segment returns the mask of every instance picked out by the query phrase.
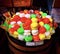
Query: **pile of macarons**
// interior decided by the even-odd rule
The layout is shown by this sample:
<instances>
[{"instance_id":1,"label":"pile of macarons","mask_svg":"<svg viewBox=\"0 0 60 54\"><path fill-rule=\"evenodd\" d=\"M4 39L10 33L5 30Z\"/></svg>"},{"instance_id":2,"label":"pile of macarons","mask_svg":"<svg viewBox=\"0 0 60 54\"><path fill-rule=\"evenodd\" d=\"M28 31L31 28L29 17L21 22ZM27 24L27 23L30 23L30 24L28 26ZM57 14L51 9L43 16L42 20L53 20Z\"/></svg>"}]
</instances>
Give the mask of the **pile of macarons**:
<instances>
[{"instance_id":1,"label":"pile of macarons","mask_svg":"<svg viewBox=\"0 0 60 54\"><path fill-rule=\"evenodd\" d=\"M22 41L29 42L35 41L34 42L48 39L51 39L51 35L55 33L55 30L57 27L58 26L56 22L54 22L52 17L46 13L43 12L38 10L22 10L24 11L16 12L16 14L9 20L8 24L9 26L8 31L10 35L11 33L11 36Z\"/></svg>"}]
</instances>

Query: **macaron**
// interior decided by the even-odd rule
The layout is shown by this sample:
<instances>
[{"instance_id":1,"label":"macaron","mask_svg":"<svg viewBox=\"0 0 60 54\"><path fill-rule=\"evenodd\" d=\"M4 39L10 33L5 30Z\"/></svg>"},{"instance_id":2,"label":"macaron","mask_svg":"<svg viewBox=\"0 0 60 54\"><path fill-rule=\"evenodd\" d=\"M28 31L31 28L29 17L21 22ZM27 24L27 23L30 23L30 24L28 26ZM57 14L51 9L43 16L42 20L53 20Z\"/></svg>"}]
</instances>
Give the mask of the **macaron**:
<instances>
[{"instance_id":1,"label":"macaron","mask_svg":"<svg viewBox=\"0 0 60 54\"><path fill-rule=\"evenodd\" d=\"M26 16L25 15L24 13L20 13L20 15L19 15L21 18Z\"/></svg>"},{"instance_id":2,"label":"macaron","mask_svg":"<svg viewBox=\"0 0 60 54\"><path fill-rule=\"evenodd\" d=\"M16 16L17 14L19 17L20 13L21 12L16 12Z\"/></svg>"},{"instance_id":3,"label":"macaron","mask_svg":"<svg viewBox=\"0 0 60 54\"><path fill-rule=\"evenodd\" d=\"M36 14L32 14L31 13L30 18L36 18Z\"/></svg>"},{"instance_id":4,"label":"macaron","mask_svg":"<svg viewBox=\"0 0 60 54\"><path fill-rule=\"evenodd\" d=\"M23 34L24 33L24 29L22 28L20 28L16 31L20 34Z\"/></svg>"},{"instance_id":5,"label":"macaron","mask_svg":"<svg viewBox=\"0 0 60 54\"><path fill-rule=\"evenodd\" d=\"M30 36L25 36L25 41L27 42L31 42L32 40L32 35L28 35Z\"/></svg>"},{"instance_id":6,"label":"macaron","mask_svg":"<svg viewBox=\"0 0 60 54\"><path fill-rule=\"evenodd\" d=\"M25 25L26 24L30 25L32 23L31 19L27 18L29 19L26 19Z\"/></svg>"},{"instance_id":7,"label":"macaron","mask_svg":"<svg viewBox=\"0 0 60 54\"><path fill-rule=\"evenodd\" d=\"M38 23L35 22L31 24L31 28L33 28L38 27Z\"/></svg>"},{"instance_id":8,"label":"macaron","mask_svg":"<svg viewBox=\"0 0 60 54\"><path fill-rule=\"evenodd\" d=\"M46 25L47 24L51 21L47 18L44 18L43 21Z\"/></svg>"},{"instance_id":9,"label":"macaron","mask_svg":"<svg viewBox=\"0 0 60 54\"><path fill-rule=\"evenodd\" d=\"M51 35L47 36L46 35L45 39L51 39Z\"/></svg>"},{"instance_id":10,"label":"macaron","mask_svg":"<svg viewBox=\"0 0 60 54\"><path fill-rule=\"evenodd\" d=\"M39 11L37 10L34 11L35 14L39 14Z\"/></svg>"},{"instance_id":11,"label":"macaron","mask_svg":"<svg viewBox=\"0 0 60 54\"><path fill-rule=\"evenodd\" d=\"M17 35L19 35L17 31L14 31L13 35L17 37L19 36Z\"/></svg>"},{"instance_id":12,"label":"macaron","mask_svg":"<svg viewBox=\"0 0 60 54\"><path fill-rule=\"evenodd\" d=\"M40 22L39 23L40 26L44 26L44 22L42 21Z\"/></svg>"},{"instance_id":13,"label":"macaron","mask_svg":"<svg viewBox=\"0 0 60 54\"><path fill-rule=\"evenodd\" d=\"M30 19L33 21L31 22L38 22L38 20L39 19L35 18Z\"/></svg>"},{"instance_id":14,"label":"macaron","mask_svg":"<svg viewBox=\"0 0 60 54\"><path fill-rule=\"evenodd\" d=\"M26 17L23 17L19 20L23 23L25 23L27 19Z\"/></svg>"},{"instance_id":15,"label":"macaron","mask_svg":"<svg viewBox=\"0 0 60 54\"><path fill-rule=\"evenodd\" d=\"M32 35L38 35L38 30L32 30Z\"/></svg>"},{"instance_id":16,"label":"macaron","mask_svg":"<svg viewBox=\"0 0 60 54\"><path fill-rule=\"evenodd\" d=\"M49 36L50 35L50 31L46 31L48 32L45 32L45 36Z\"/></svg>"},{"instance_id":17,"label":"macaron","mask_svg":"<svg viewBox=\"0 0 60 54\"><path fill-rule=\"evenodd\" d=\"M9 29L14 27L14 26L10 24L9 27Z\"/></svg>"},{"instance_id":18,"label":"macaron","mask_svg":"<svg viewBox=\"0 0 60 54\"><path fill-rule=\"evenodd\" d=\"M43 12L42 11L39 12L42 16Z\"/></svg>"},{"instance_id":19,"label":"macaron","mask_svg":"<svg viewBox=\"0 0 60 54\"><path fill-rule=\"evenodd\" d=\"M38 35L34 35L33 37L33 41L36 41L34 42L39 41L40 41L39 36Z\"/></svg>"},{"instance_id":20,"label":"macaron","mask_svg":"<svg viewBox=\"0 0 60 54\"><path fill-rule=\"evenodd\" d=\"M44 40L45 38L45 34L39 34L39 38L40 40Z\"/></svg>"},{"instance_id":21,"label":"macaron","mask_svg":"<svg viewBox=\"0 0 60 54\"><path fill-rule=\"evenodd\" d=\"M21 27L17 24L14 24L14 27L13 27L16 32L18 28L19 28Z\"/></svg>"},{"instance_id":22,"label":"macaron","mask_svg":"<svg viewBox=\"0 0 60 54\"><path fill-rule=\"evenodd\" d=\"M27 8L26 10L25 8L24 13L27 14L28 12Z\"/></svg>"},{"instance_id":23,"label":"macaron","mask_svg":"<svg viewBox=\"0 0 60 54\"><path fill-rule=\"evenodd\" d=\"M17 21L18 26L19 25L23 23L21 21Z\"/></svg>"},{"instance_id":24,"label":"macaron","mask_svg":"<svg viewBox=\"0 0 60 54\"><path fill-rule=\"evenodd\" d=\"M27 18L30 18L30 14L25 14L26 19Z\"/></svg>"},{"instance_id":25,"label":"macaron","mask_svg":"<svg viewBox=\"0 0 60 54\"><path fill-rule=\"evenodd\" d=\"M13 34L15 30L13 29L15 28L11 28L7 31L9 31L9 33Z\"/></svg>"},{"instance_id":26,"label":"macaron","mask_svg":"<svg viewBox=\"0 0 60 54\"><path fill-rule=\"evenodd\" d=\"M14 19L11 19L11 20L16 22L20 20L21 19L20 16L16 15L12 18Z\"/></svg>"},{"instance_id":27,"label":"macaron","mask_svg":"<svg viewBox=\"0 0 60 54\"><path fill-rule=\"evenodd\" d=\"M46 18L53 18L49 15L47 15Z\"/></svg>"},{"instance_id":28,"label":"macaron","mask_svg":"<svg viewBox=\"0 0 60 54\"><path fill-rule=\"evenodd\" d=\"M18 35L18 40L24 41L25 36L21 34Z\"/></svg>"},{"instance_id":29,"label":"macaron","mask_svg":"<svg viewBox=\"0 0 60 54\"><path fill-rule=\"evenodd\" d=\"M40 27L39 29L39 33L43 34L43 33L47 32L46 31L45 27Z\"/></svg>"},{"instance_id":30,"label":"macaron","mask_svg":"<svg viewBox=\"0 0 60 54\"><path fill-rule=\"evenodd\" d=\"M47 13L42 13L42 17L46 17L47 15Z\"/></svg>"},{"instance_id":31,"label":"macaron","mask_svg":"<svg viewBox=\"0 0 60 54\"><path fill-rule=\"evenodd\" d=\"M48 24L44 24L44 26L48 32L50 29L50 25Z\"/></svg>"},{"instance_id":32,"label":"macaron","mask_svg":"<svg viewBox=\"0 0 60 54\"><path fill-rule=\"evenodd\" d=\"M30 30L24 30L24 35L26 36L31 35L31 34Z\"/></svg>"},{"instance_id":33,"label":"macaron","mask_svg":"<svg viewBox=\"0 0 60 54\"><path fill-rule=\"evenodd\" d=\"M34 13L34 9L33 11L32 9L28 11L28 13L33 14Z\"/></svg>"}]
</instances>

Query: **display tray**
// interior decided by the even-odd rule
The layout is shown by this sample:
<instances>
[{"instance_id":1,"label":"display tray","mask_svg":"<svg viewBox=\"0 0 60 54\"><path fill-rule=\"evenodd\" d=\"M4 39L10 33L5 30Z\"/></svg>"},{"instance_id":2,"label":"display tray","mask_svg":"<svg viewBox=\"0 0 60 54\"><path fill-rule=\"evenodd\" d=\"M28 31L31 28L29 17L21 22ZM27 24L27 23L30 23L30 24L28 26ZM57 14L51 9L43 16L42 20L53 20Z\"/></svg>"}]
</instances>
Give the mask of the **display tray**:
<instances>
[{"instance_id":1,"label":"display tray","mask_svg":"<svg viewBox=\"0 0 60 54\"><path fill-rule=\"evenodd\" d=\"M56 36L56 33L55 33L52 35L50 40L44 40L44 44L36 46L26 46L26 42L18 40L19 39L16 39L13 37L8 33L8 37L7 35L9 44L10 50L12 50L15 54L17 50L17 52L19 52L19 54L21 53L20 52L21 52L25 54L26 52L29 53L33 53L31 52L35 53L45 51L46 49L50 49L50 48L54 43L54 36ZM32 49L32 50L31 51L31 49Z\"/></svg>"},{"instance_id":2,"label":"display tray","mask_svg":"<svg viewBox=\"0 0 60 54\"><path fill-rule=\"evenodd\" d=\"M33 47L33 48L37 47L41 46L40 47L51 44L51 43L53 39L52 37L50 40L45 40L44 39L43 44L39 45L37 45L29 46L31 45L27 46L26 43L26 42L16 39L13 37L9 35L8 38L9 39L15 43L21 46L25 47ZM52 36L53 38L53 35ZM34 42L33 41L33 43L34 43ZM38 41L38 43L39 43L39 42Z\"/></svg>"}]
</instances>

